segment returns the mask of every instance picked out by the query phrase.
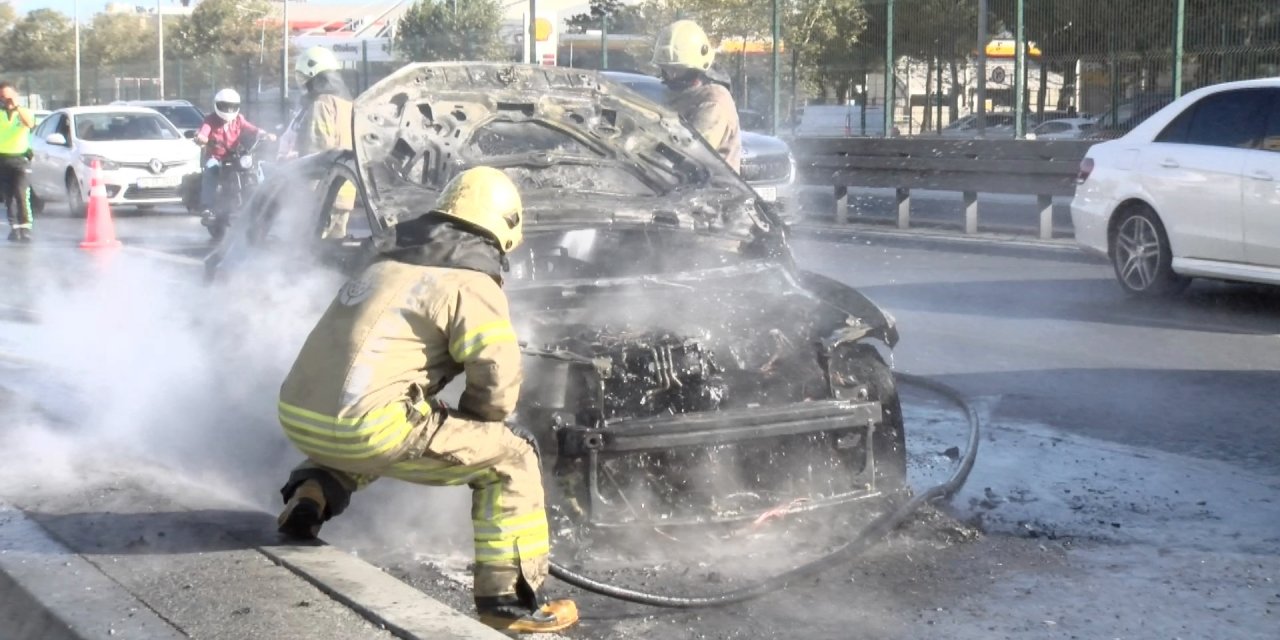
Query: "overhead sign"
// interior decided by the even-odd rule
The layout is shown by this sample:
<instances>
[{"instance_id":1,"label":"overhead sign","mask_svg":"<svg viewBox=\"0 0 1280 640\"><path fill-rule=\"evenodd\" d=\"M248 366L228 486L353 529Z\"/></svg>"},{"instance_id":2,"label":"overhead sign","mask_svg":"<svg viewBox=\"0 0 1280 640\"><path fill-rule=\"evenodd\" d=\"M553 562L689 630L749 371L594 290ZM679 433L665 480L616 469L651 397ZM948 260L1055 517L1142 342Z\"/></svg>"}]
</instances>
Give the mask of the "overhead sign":
<instances>
[{"instance_id":1,"label":"overhead sign","mask_svg":"<svg viewBox=\"0 0 1280 640\"><path fill-rule=\"evenodd\" d=\"M1016 54L1016 41L1009 39L997 39L989 42L986 47L986 55L990 58L1014 58ZM1027 55L1031 57L1039 57L1043 54L1034 42L1029 42L1026 49Z\"/></svg>"},{"instance_id":2,"label":"overhead sign","mask_svg":"<svg viewBox=\"0 0 1280 640\"><path fill-rule=\"evenodd\" d=\"M338 60L345 63L361 62L365 60L380 62L392 61L394 57L394 50L391 37L349 38L326 36L295 36L292 40L292 44L299 49L305 49L314 46L320 46L330 49Z\"/></svg>"}]
</instances>

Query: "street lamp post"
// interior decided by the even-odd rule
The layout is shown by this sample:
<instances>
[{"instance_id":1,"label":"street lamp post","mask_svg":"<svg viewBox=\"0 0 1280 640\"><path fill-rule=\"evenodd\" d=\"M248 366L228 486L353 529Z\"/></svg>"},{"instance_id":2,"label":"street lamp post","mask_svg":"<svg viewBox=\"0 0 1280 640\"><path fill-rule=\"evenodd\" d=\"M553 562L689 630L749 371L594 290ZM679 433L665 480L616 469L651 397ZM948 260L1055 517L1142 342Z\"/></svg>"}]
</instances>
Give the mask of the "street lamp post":
<instances>
[{"instance_id":1,"label":"street lamp post","mask_svg":"<svg viewBox=\"0 0 1280 640\"><path fill-rule=\"evenodd\" d=\"M779 49L780 31L779 0L771 0L772 39L771 54L772 96L770 127L771 135L777 136L778 123L780 108L780 68Z\"/></svg>"},{"instance_id":2,"label":"street lamp post","mask_svg":"<svg viewBox=\"0 0 1280 640\"><path fill-rule=\"evenodd\" d=\"M281 62L282 66L281 73L282 108L287 110L289 91L289 48L290 44L289 13L289 4L288 0L283 0L283 7L282 32L282 53Z\"/></svg>"},{"instance_id":3,"label":"street lamp post","mask_svg":"<svg viewBox=\"0 0 1280 640\"><path fill-rule=\"evenodd\" d=\"M81 63L80 40L80 25L78 9L78 0L74 0L73 5L74 39L74 83L75 105L80 107L82 98L81 81Z\"/></svg>"},{"instance_id":4,"label":"street lamp post","mask_svg":"<svg viewBox=\"0 0 1280 640\"><path fill-rule=\"evenodd\" d=\"M529 20L527 38L528 36L529 64L538 64L536 50L537 44L536 31L537 33L536 16L536 0L529 0Z\"/></svg>"},{"instance_id":5,"label":"street lamp post","mask_svg":"<svg viewBox=\"0 0 1280 640\"><path fill-rule=\"evenodd\" d=\"M164 85L164 55L163 14L161 10L161 4L160 0L156 0L158 53L158 80L159 98L163 100L165 96Z\"/></svg>"}]
</instances>

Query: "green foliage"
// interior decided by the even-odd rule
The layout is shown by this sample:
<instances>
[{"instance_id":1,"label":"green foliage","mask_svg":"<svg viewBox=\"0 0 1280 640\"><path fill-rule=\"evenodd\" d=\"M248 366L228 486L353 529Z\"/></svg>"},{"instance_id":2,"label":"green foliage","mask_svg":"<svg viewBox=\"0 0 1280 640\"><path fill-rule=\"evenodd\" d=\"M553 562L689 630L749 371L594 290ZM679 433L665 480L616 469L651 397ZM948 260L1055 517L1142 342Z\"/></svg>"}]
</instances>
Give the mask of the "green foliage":
<instances>
[{"instance_id":1,"label":"green foliage","mask_svg":"<svg viewBox=\"0 0 1280 640\"><path fill-rule=\"evenodd\" d=\"M95 16L90 26L86 29L82 29L82 59L92 61L96 65L106 65L151 60L156 54L156 21L154 16L133 13L123 14L112 14L100 13Z\"/></svg>"},{"instance_id":2,"label":"green foliage","mask_svg":"<svg viewBox=\"0 0 1280 640\"><path fill-rule=\"evenodd\" d=\"M396 51L405 58L417 62L452 60L501 60L509 58L510 54L500 37L499 30L502 19L502 9L496 0L419 0L404 13L398 26L395 44Z\"/></svg>"},{"instance_id":3,"label":"green foliage","mask_svg":"<svg viewBox=\"0 0 1280 640\"><path fill-rule=\"evenodd\" d=\"M619 34L652 34L662 25L652 26L641 5L635 4L623 4L621 0L591 0L588 13L577 14L566 19L566 24L571 32L584 32L589 29L600 29L603 17L608 16L608 32Z\"/></svg>"},{"instance_id":4,"label":"green foliage","mask_svg":"<svg viewBox=\"0 0 1280 640\"><path fill-rule=\"evenodd\" d=\"M258 60L262 50L279 52L281 44L279 29L262 24L263 17L271 15L273 5L263 0L201 0L189 18L176 23L172 39L166 37L166 46L172 46L175 54L190 59L212 56L245 60Z\"/></svg>"},{"instance_id":5,"label":"green foliage","mask_svg":"<svg viewBox=\"0 0 1280 640\"><path fill-rule=\"evenodd\" d=\"M73 63L74 53L73 23L66 16L52 9L38 9L30 12L14 24L12 29L0 42L0 57L5 69L36 70L67 67Z\"/></svg>"}]
</instances>

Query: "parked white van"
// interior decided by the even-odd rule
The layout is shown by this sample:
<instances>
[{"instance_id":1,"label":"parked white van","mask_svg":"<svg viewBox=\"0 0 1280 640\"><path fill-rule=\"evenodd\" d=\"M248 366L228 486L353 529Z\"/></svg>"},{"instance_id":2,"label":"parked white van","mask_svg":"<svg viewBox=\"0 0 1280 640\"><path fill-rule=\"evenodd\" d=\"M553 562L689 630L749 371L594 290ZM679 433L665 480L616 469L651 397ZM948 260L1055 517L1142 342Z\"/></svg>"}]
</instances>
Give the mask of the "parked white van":
<instances>
[{"instance_id":1,"label":"parked white van","mask_svg":"<svg viewBox=\"0 0 1280 640\"><path fill-rule=\"evenodd\" d=\"M865 108L855 103L845 105L811 105L803 107L798 124L793 132L796 137L884 137L884 112L882 107Z\"/></svg>"}]
</instances>

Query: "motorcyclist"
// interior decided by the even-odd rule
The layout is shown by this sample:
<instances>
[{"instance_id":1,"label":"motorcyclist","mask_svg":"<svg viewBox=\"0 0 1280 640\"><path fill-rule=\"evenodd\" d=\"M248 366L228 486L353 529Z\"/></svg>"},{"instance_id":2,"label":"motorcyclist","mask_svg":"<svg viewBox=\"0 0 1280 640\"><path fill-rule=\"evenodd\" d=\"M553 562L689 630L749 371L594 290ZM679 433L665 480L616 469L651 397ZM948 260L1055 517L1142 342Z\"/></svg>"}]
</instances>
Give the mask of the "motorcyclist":
<instances>
[{"instance_id":1,"label":"motorcyclist","mask_svg":"<svg viewBox=\"0 0 1280 640\"><path fill-rule=\"evenodd\" d=\"M537 447L531 436L506 424L515 409L521 382L521 354L502 284L505 256L522 242L522 205L515 183L497 168L479 167L463 171L445 186L431 212L395 226L395 247L343 287L306 340L280 391L279 418L286 435L309 459L295 469L281 492L287 504L278 521L281 533L301 539L315 538L323 522L345 511L353 492L384 476L424 485L469 485L472 490L471 518L475 543L474 600L482 622L504 631L520 633L553 632L577 623L577 608L572 600L542 601L537 592L548 574L550 540ZM465 374L466 387L455 408L435 397L450 380Z\"/></svg>"},{"instance_id":2,"label":"motorcyclist","mask_svg":"<svg viewBox=\"0 0 1280 640\"><path fill-rule=\"evenodd\" d=\"M672 91L671 106L716 150L735 171L740 171L742 155L739 120L735 103L728 89L708 77L715 51L702 28L690 20L679 20L666 27L656 38L652 62L659 67L664 84Z\"/></svg>"},{"instance_id":3,"label":"motorcyclist","mask_svg":"<svg viewBox=\"0 0 1280 640\"><path fill-rule=\"evenodd\" d=\"M352 118L352 96L341 76L339 63L330 49L320 46L313 46L300 54L295 65L295 82L305 91L299 115L290 131L292 146L289 156L306 155L332 149L353 149ZM341 238L345 236L349 215L355 206L356 190L353 184L347 183L340 188L332 207L330 217L322 238Z\"/></svg>"},{"instance_id":4,"label":"motorcyclist","mask_svg":"<svg viewBox=\"0 0 1280 640\"><path fill-rule=\"evenodd\" d=\"M206 117L196 133L195 141L203 147L203 170L199 203L204 218L209 218L216 203L222 161L229 152L235 148L241 136L246 133L263 136L269 141L276 140L275 136L265 132L251 123L240 113L241 102L239 93L229 87L216 92L214 99L214 112Z\"/></svg>"}]
</instances>

